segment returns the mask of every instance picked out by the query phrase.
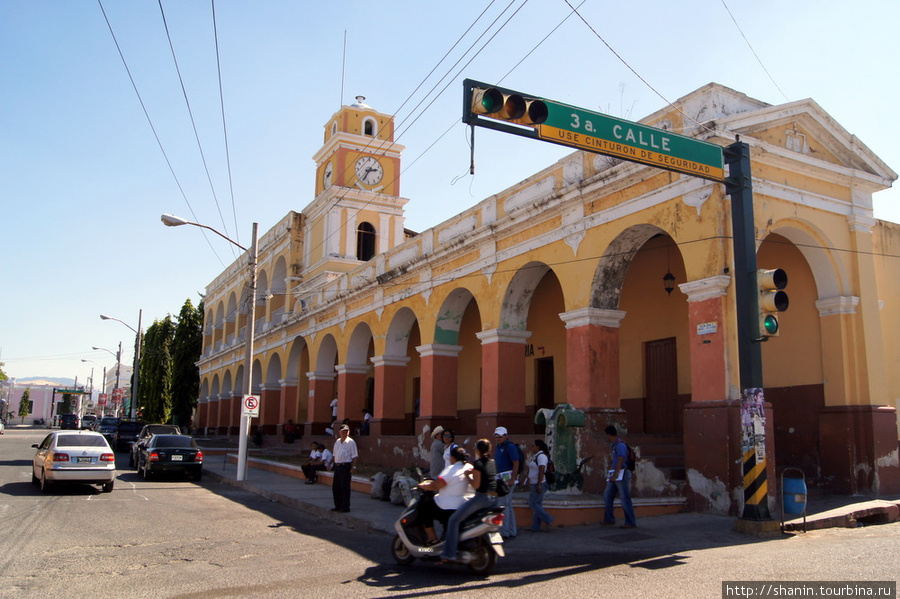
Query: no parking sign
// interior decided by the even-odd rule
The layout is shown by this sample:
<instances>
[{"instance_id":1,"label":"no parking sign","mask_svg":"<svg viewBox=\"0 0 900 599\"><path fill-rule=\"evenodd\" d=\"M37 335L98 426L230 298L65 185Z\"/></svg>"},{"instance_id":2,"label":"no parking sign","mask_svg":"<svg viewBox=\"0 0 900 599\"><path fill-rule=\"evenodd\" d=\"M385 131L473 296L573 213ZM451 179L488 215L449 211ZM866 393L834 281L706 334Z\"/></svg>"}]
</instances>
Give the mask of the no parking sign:
<instances>
[{"instance_id":1,"label":"no parking sign","mask_svg":"<svg viewBox=\"0 0 900 599\"><path fill-rule=\"evenodd\" d=\"M242 406L243 406L242 413L245 416L258 417L259 413L260 401L258 397L250 395L246 395L243 397Z\"/></svg>"}]
</instances>

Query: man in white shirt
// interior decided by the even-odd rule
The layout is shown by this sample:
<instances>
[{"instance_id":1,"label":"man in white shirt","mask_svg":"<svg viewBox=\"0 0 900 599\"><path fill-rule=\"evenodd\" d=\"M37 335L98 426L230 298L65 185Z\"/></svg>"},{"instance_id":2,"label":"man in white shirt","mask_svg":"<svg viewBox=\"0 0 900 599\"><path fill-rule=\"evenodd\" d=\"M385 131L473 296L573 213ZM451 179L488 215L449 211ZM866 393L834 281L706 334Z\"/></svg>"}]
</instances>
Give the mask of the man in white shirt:
<instances>
[{"instance_id":1,"label":"man in white shirt","mask_svg":"<svg viewBox=\"0 0 900 599\"><path fill-rule=\"evenodd\" d=\"M358 458L358 451L356 443L349 435L350 429L346 424L340 427L340 437L336 440L333 453L334 463L333 493L334 507L331 511L346 513L350 511L351 477L356 468L356 462Z\"/></svg>"},{"instance_id":2,"label":"man in white shirt","mask_svg":"<svg viewBox=\"0 0 900 599\"><path fill-rule=\"evenodd\" d=\"M329 468L332 457L332 453L323 445L313 441L311 448L309 462L300 466L306 478L306 484L315 484L318 472Z\"/></svg>"}]
</instances>

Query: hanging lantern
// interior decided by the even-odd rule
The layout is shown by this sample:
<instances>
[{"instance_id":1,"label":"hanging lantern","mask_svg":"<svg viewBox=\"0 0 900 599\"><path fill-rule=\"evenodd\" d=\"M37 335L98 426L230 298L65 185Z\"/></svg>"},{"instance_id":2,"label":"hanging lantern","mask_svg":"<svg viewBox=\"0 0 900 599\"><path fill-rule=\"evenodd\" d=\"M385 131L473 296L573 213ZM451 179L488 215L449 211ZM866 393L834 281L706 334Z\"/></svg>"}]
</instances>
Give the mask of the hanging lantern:
<instances>
[{"instance_id":1,"label":"hanging lantern","mask_svg":"<svg viewBox=\"0 0 900 599\"><path fill-rule=\"evenodd\" d=\"M674 289L675 281L675 277L669 270L663 277L664 286L666 293L670 295Z\"/></svg>"}]
</instances>

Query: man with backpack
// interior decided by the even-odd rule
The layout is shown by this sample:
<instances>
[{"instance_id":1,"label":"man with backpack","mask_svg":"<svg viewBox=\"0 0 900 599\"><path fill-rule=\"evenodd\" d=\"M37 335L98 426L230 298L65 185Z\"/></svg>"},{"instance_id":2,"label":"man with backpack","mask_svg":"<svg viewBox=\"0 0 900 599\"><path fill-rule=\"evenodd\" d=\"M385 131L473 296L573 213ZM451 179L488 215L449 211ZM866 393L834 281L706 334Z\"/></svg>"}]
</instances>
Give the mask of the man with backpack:
<instances>
[{"instance_id":1,"label":"man with backpack","mask_svg":"<svg viewBox=\"0 0 900 599\"><path fill-rule=\"evenodd\" d=\"M605 506L605 511L602 525L615 525L614 500L618 493L626 521L620 528L636 528L636 520L630 493L630 489L634 465L634 460L630 458L630 450L626 443L618 437L618 432L615 426L606 426L605 433L612 449L610 469L607 474L607 486L604 494Z\"/></svg>"}]
</instances>

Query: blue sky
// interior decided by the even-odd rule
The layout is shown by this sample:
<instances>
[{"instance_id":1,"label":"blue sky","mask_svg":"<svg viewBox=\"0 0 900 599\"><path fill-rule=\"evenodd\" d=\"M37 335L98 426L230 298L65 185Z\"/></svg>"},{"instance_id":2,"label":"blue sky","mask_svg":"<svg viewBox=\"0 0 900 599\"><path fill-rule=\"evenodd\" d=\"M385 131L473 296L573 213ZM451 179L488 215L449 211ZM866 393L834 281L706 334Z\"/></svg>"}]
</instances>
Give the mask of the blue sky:
<instances>
[{"instance_id":1,"label":"blue sky","mask_svg":"<svg viewBox=\"0 0 900 599\"><path fill-rule=\"evenodd\" d=\"M3 247L0 286L0 360L10 377L51 376L87 378L95 362L112 367L115 360L92 345L114 350L122 341L124 362L131 362L135 335L120 323L99 319L102 312L136 326L141 309L144 327L170 313L176 316L186 298L197 304L206 285L237 257L227 242L193 227L165 228L158 217L169 212L213 226L247 246L253 221L265 232L290 210L301 211L314 197L314 162L329 117L361 93L376 110L397 115L399 143L406 146L400 191L407 199L407 228L423 231L569 154L565 148L486 130L476 131L476 175L468 176L467 128L460 122L462 78L470 77L635 121L711 81L773 104L811 98L894 169L900 169L895 110L900 52L895 41L900 5L897 1L664 0L623 2L587 0L577 9L589 26L562 0L324 2L221 0L215 2L216 30L210 0L163 0L162 5L194 121L189 115L157 0L101 0L154 128L150 127L97 0L1 0L0 7L0 238ZM875 216L900 223L900 194L894 189L876 195ZM215 30L225 109L224 127L219 92ZM227 129L232 184L223 140ZM346 31L346 68L341 76Z\"/></svg>"}]
</instances>

